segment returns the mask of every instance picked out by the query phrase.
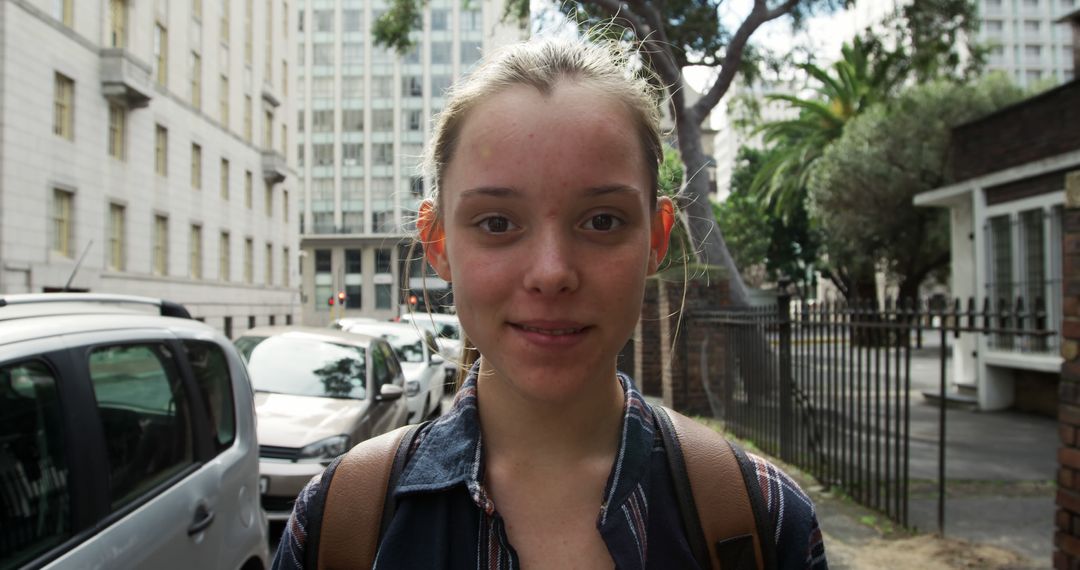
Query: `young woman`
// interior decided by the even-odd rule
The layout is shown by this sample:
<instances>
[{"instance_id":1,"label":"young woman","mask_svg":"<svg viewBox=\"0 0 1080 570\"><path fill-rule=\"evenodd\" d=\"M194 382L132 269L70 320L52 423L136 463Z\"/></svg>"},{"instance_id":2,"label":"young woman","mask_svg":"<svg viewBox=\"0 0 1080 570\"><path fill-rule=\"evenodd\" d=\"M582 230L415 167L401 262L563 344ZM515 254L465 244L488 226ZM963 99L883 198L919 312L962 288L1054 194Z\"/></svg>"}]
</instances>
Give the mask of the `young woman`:
<instances>
[{"instance_id":1,"label":"young woman","mask_svg":"<svg viewBox=\"0 0 1080 570\"><path fill-rule=\"evenodd\" d=\"M655 272L666 252L674 215L670 199L658 196L658 166L663 157L657 100L648 82L627 73L626 59L613 48L576 42L538 41L513 46L490 57L452 90L435 126L428 164L437 191L421 207L418 228L428 262L452 285L459 319L478 356L449 413L420 430L393 493L398 507L377 550L377 568L665 568L698 568L686 538L654 412L627 377L616 371L616 356L632 334L640 311L646 277ZM794 482L767 462L753 457L769 512L779 569L827 567L812 503ZM275 568L303 566L308 504L320 485L317 478L301 493L275 559Z\"/></svg>"}]
</instances>

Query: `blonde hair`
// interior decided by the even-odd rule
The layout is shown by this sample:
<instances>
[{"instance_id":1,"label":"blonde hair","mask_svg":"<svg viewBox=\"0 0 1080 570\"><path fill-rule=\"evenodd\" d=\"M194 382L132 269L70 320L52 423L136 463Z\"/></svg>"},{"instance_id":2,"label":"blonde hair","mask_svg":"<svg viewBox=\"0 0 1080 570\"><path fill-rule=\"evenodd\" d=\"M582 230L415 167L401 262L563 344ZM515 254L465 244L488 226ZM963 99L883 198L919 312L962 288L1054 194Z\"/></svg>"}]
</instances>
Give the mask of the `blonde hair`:
<instances>
[{"instance_id":1,"label":"blonde hair","mask_svg":"<svg viewBox=\"0 0 1080 570\"><path fill-rule=\"evenodd\" d=\"M435 120L431 140L425 153L424 164L425 175L432 181L431 201L437 216L441 216L441 186L445 168L452 161L462 127L472 111L490 97L514 86L531 86L544 95L550 95L560 82L567 81L596 88L598 94L621 102L635 124L653 191L650 196L650 206L655 208L659 189L659 167L664 158L660 125L659 90L646 67L634 64L633 55L614 41L587 42L583 40L547 39L517 43L491 53L466 77L451 87L446 94L447 104ZM463 331L457 388L461 385L479 353Z\"/></svg>"},{"instance_id":2,"label":"blonde hair","mask_svg":"<svg viewBox=\"0 0 1080 570\"><path fill-rule=\"evenodd\" d=\"M444 170L453 158L461 128L472 110L488 98L508 88L521 85L531 86L544 95L552 93L561 80L597 87L597 92L623 103L636 127L653 189L652 203L655 207L659 167L663 160L663 148L660 131L659 92L650 81L645 68L633 69L631 54L614 42L591 43L580 40L545 39L514 44L494 52L480 63L477 68L447 91L447 104L436 119L424 163L425 173L433 183L432 198L438 212L441 201L440 189Z\"/></svg>"}]
</instances>

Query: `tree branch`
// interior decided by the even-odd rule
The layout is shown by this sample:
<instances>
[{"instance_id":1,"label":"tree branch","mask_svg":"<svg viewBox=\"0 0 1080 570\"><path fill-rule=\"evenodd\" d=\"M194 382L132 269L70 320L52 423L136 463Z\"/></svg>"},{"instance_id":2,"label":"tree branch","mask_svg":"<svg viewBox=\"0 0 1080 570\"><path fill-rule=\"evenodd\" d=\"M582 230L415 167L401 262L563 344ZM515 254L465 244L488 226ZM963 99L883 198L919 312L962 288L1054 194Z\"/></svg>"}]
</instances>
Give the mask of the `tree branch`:
<instances>
[{"instance_id":1,"label":"tree branch","mask_svg":"<svg viewBox=\"0 0 1080 570\"><path fill-rule=\"evenodd\" d=\"M695 103L692 109L688 110L691 117L699 120L704 120L730 87L741 63L746 46L751 35L763 24L790 12L802 0L787 0L775 8L770 10L767 5L766 0L755 0L753 9L739 27L725 50L725 54L720 64L721 68L721 73L707 93Z\"/></svg>"}]
</instances>

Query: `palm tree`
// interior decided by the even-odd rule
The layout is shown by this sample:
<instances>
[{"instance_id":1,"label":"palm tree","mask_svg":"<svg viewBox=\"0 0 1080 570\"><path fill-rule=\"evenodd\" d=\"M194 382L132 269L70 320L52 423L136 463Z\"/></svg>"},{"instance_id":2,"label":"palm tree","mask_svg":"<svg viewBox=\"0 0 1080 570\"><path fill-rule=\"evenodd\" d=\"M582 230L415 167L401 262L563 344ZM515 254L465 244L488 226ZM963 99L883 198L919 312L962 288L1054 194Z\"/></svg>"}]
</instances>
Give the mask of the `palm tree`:
<instances>
[{"instance_id":1,"label":"palm tree","mask_svg":"<svg viewBox=\"0 0 1080 570\"><path fill-rule=\"evenodd\" d=\"M814 98L801 98L791 95L769 95L768 100L784 101L800 111L797 118L767 123L756 129L755 133L762 133L765 144L776 151L758 172L751 187L752 192L775 209L785 219L806 199L806 186L815 163L829 144L839 138L847 122L871 106L883 101L896 91L907 75L907 68L896 53L882 53L857 36L853 42L842 47L842 58L826 69L810 63L798 66L816 83Z\"/></svg>"}]
</instances>

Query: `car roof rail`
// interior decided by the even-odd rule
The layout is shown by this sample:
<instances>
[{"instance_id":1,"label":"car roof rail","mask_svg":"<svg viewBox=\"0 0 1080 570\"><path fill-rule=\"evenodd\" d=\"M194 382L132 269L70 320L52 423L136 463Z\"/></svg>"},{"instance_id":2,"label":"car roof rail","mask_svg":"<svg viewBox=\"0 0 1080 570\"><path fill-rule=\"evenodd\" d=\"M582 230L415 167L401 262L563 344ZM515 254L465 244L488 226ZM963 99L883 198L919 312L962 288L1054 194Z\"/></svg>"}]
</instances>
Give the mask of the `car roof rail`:
<instances>
[{"instance_id":1,"label":"car roof rail","mask_svg":"<svg viewBox=\"0 0 1080 570\"><path fill-rule=\"evenodd\" d=\"M149 305L158 307L161 316L189 319L193 318L190 313L182 304L162 299L129 295L85 293L46 293L42 294L20 294L0 296L0 307L11 305L26 305L46 303L62 303L67 302L129 304Z\"/></svg>"}]
</instances>

